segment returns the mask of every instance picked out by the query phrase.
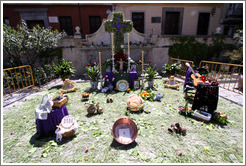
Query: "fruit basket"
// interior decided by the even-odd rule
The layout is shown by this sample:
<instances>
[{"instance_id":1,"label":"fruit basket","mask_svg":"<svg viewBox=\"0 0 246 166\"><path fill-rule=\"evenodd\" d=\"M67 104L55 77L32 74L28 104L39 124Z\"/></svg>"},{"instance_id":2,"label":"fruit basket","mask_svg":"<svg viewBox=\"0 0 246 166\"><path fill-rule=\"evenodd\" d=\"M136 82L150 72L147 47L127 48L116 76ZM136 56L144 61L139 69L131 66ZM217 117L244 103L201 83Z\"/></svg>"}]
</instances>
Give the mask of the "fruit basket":
<instances>
[{"instance_id":1,"label":"fruit basket","mask_svg":"<svg viewBox=\"0 0 246 166\"><path fill-rule=\"evenodd\" d=\"M56 97L52 99L53 103L53 106L51 107L56 108L60 108L66 104L68 100L68 97L67 96L60 95L56 96Z\"/></svg>"}]
</instances>

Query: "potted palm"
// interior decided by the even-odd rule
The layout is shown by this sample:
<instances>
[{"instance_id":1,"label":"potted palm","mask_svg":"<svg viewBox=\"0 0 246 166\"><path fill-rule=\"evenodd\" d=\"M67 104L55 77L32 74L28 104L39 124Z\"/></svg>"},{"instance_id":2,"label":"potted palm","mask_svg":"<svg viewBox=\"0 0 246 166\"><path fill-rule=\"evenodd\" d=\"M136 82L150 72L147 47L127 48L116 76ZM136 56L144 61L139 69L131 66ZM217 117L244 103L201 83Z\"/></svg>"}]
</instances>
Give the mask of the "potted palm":
<instances>
[{"instance_id":1,"label":"potted palm","mask_svg":"<svg viewBox=\"0 0 246 166\"><path fill-rule=\"evenodd\" d=\"M89 77L91 80L91 87L93 90L97 89L98 84L98 80L100 75L99 67L96 65L94 66L92 66L86 67L86 72Z\"/></svg>"},{"instance_id":2,"label":"potted palm","mask_svg":"<svg viewBox=\"0 0 246 166\"><path fill-rule=\"evenodd\" d=\"M157 73L157 71L153 68L155 67L152 68L151 66L147 68L144 72L144 73L146 80L148 83L149 88L153 88L154 82L154 78L156 77Z\"/></svg>"},{"instance_id":3,"label":"potted palm","mask_svg":"<svg viewBox=\"0 0 246 166\"><path fill-rule=\"evenodd\" d=\"M61 61L60 61L56 64L53 63L53 69L56 75L62 79L64 81L65 79L69 79L72 76L74 76L75 71L73 63L72 65L69 59L69 61L65 61L64 59Z\"/></svg>"},{"instance_id":4,"label":"potted palm","mask_svg":"<svg viewBox=\"0 0 246 166\"><path fill-rule=\"evenodd\" d=\"M173 75L174 77L181 69L181 64L175 63L171 64L166 64L163 66L164 70L163 68L163 73L167 75L169 77Z\"/></svg>"}]
</instances>

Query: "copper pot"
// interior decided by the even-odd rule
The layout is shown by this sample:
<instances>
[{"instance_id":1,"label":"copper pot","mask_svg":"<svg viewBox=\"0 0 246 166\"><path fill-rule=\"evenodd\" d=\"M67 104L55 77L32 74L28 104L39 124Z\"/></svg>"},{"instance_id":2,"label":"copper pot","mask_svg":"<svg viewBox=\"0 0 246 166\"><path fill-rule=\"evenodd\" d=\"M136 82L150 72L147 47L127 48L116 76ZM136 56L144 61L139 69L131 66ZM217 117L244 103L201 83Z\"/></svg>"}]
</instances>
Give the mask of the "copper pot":
<instances>
[{"instance_id":1,"label":"copper pot","mask_svg":"<svg viewBox=\"0 0 246 166\"><path fill-rule=\"evenodd\" d=\"M112 129L112 133L115 140L121 144L122 144L126 145L131 143L136 139L138 131L136 124L129 118L121 118L117 120L114 124ZM128 128L130 132L130 138L131 136L130 140L128 140L124 142L122 142L119 138L119 129L126 129Z\"/></svg>"}]
</instances>

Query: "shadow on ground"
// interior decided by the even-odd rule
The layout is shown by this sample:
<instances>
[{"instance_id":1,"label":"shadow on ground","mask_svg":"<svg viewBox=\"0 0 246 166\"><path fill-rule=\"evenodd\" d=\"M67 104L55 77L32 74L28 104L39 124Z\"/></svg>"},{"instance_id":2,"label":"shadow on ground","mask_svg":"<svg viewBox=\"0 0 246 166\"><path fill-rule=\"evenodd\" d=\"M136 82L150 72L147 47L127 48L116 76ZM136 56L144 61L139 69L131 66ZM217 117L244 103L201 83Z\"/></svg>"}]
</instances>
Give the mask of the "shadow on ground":
<instances>
[{"instance_id":1,"label":"shadow on ground","mask_svg":"<svg viewBox=\"0 0 246 166\"><path fill-rule=\"evenodd\" d=\"M114 138L110 146L111 147L115 149L125 150L129 150L136 147L138 145L137 142L133 141L133 142L127 145L125 145L118 143Z\"/></svg>"},{"instance_id":2,"label":"shadow on ground","mask_svg":"<svg viewBox=\"0 0 246 166\"><path fill-rule=\"evenodd\" d=\"M29 141L29 143L35 147L41 147L47 143L48 142L52 140L56 141L56 136L55 134L47 136L41 135L39 133L35 133L31 138ZM69 139L65 139L63 138L61 142L57 142L58 145L62 145L71 141L75 138L76 138L76 135L75 135Z\"/></svg>"},{"instance_id":3,"label":"shadow on ground","mask_svg":"<svg viewBox=\"0 0 246 166\"><path fill-rule=\"evenodd\" d=\"M47 90L57 89L58 90L62 88L62 85L55 85L57 86L53 86Z\"/></svg>"}]
</instances>

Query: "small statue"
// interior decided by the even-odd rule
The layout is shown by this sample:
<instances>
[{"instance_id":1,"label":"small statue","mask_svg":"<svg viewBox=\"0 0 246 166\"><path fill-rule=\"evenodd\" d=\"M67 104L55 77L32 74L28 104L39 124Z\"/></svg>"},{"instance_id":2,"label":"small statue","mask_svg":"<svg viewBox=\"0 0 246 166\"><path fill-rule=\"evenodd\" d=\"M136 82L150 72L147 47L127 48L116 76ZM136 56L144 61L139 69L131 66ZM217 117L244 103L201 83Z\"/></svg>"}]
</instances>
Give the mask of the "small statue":
<instances>
[{"instance_id":1,"label":"small statue","mask_svg":"<svg viewBox=\"0 0 246 166\"><path fill-rule=\"evenodd\" d=\"M78 26L75 27L76 32L75 33L76 35L80 35L81 34L80 31L80 27Z\"/></svg>"},{"instance_id":2,"label":"small statue","mask_svg":"<svg viewBox=\"0 0 246 166\"><path fill-rule=\"evenodd\" d=\"M97 109L95 105L94 104L90 104L87 109L88 114L94 114L94 113L96 110Z\"/></svg>"},{"instance_id":3,"label":"small statue","mask_svg":"<svg viewBox=\"0 0 246 166\"><path fill-rule=\"evenodd\" d=\"M156 94L156 96L152 99L155 101L161 101L162 95L160 93Z\"/></svg>"},{"instance_id":4,"label":"small statue","mask_svg":"<svg viewBox=\"0 0 246 166\"><path fill-rule=\"evenodd\" d=\"M96 105L97 109L97 111L99 114L103 113L103 108L100 107L98 102Z\"/></svg>"},{"instance_id":5,"label":"small statue","mask_svg":"<svg viewBox=\"0 0 246 166\"><path fill-rule=\"evenodd\" d=\"M81 88L77 88L74 84L73 82L68 79L65 79L64 84L63 82L62 89L63 89L61 93L64 93L73 92Z\"/></svg>"},{"instance_id":6,"label":"small statue","mask_svg":"<svg viewBox=\"0 0 246 166\"><path fill-rule=\"evenodd\" d=\"M120 68L119 69L122 74L123 70L123 62L121 58L119 64L120 62Z\"/></svg>"},{"instance_id":7,"label":"small statue","mask_svg":"<svg viewBox=\"0 0 246 166\"><path fill-rule=\"evenodd\" d=\"M75 33L74 38L81 38L80 27L78 26L75 27L76 32Z\"/></svg>"},{"instance_id":8,"label":"small statue","mask_svg":"<svg viewBox=\"0 0 246 166\"><path fill-rule=\"evenodd\" d=\"M178 80L177 82L174 78L174 76L170 76L166 84L164 84L164 87L167 88L172 88L176 89L180 87L179 86Z\"/></svg>"}]
</instances>

